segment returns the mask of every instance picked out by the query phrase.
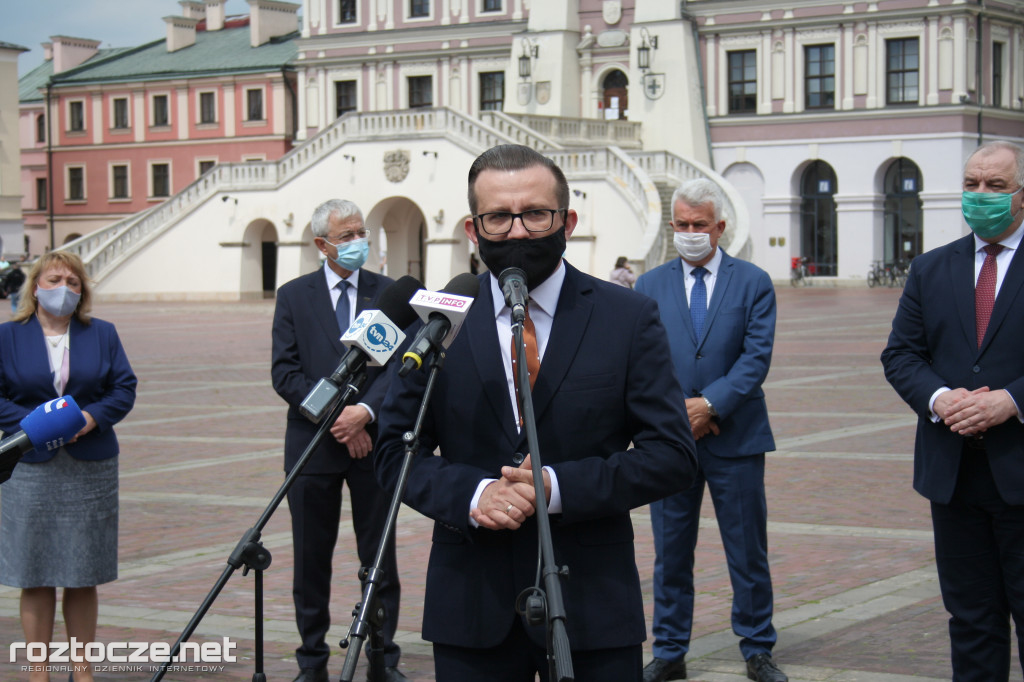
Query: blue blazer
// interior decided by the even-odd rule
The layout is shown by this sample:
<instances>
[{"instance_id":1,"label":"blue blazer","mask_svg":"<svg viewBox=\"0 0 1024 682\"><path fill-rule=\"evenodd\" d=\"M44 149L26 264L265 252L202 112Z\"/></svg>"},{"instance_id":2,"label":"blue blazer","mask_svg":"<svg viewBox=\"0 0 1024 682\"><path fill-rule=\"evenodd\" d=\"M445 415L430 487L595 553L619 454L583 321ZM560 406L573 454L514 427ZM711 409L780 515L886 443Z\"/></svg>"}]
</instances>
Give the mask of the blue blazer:
<instances>
[{"instance_id":1,"label":"blue blazer","mask_svg":"<svg viewBox=\"0 0 1024 682\"><path fill-rule=\"evenodd\" d=\"M275 391L289 404L285 437L285 470L290 471L314 437L318 426L301 414L298 406L317 382L333 373L347 350L340 340L343 330L339 329L323 269L319 269L290 281L278 289L272 331L272 381ZM337 442L328 434L308 462L302 473L344 473L353 462L345 447ZM359 272L356 313L370 308L382 290L393 282L390 278L363 269ZM377 415L387 388L387 377L381 368L369 367L367 371L367 380L357 402L368 404ZM370 468L370 458L355 461L355 466ZM371 438L376 434L372 423L368 428Z\"/></svg>"},{"instance_id":2,"label":"blue blazer","mask_svg":"<svg viewBox=\"0 0 1024 682\"><path fill-rule=\"evenodd\" d=\"M542 462L556 471L563 503L563 513L551 516L555 556L572 574L563 584L569 637L573 649L609 648L643 642L646 631L640 582L635 562L630 510L687 488L695 478L695 452L679 386L672 373L662 371L669 346L654 302L624 288L589 277L568 265L546 349L533 392ZM502 465L518 466L528 451L525 432L517 433L501 352L495 324L489 274L483 274L477 299L451 346L430 403L403 501L435 521L426 582L423 636L428 641L474 648L497 646L512 629L517 594L533 583L538 559L536 524L533 518L516 531L492 531L469 526L470 502L481 479L499 477ZM381 412L380 441L374 458L378 477L385 489L394 489L404 455L402 434L413 426L428 373L422 369L402 379L394 376ZM543 647L543 629L530 634Z\"/></svg>"},{"instance_id":3,"label":"blue blazer","mask_svg":"<svg viewBox=\"0 0 1024 682\"><path fill-rule=\"evenodd\" d=\"M918 414L914 467L914 489L933 502L949 503L955 488L964 440L941 422L931 422L928 403L932 394L941 387L973 389L983 386L1007 390L1020 408L1024 408L1024 258L1019 247L1015 252L997 296L983 343L977 347L975 313L975 245L972 234L914 258L894 320L888 343L881 357L886 377L903 400ZM1011 505L1024 505L1024 426L1015 416L984 433L984 439L993 477L1003 500Z\"/></svg>"},{"instance_id":4,"label":"blue blazer","mask_svg":"<svg viewBox=\"0 0 1024 682\"><path fill-rule=\"evenodd\" d=\"M70 357L69 378L64 394L72 396L83 411L89 413L96 421L97 427L76 442L64 446L69 455L81 460L97 460L115 457L119 452L119 445L112 427L129 413L134 405L137 381L115 329L111 323L93 317L87 326L72 317L69 327ZM0 428L8 435L18 431L20 421L37 406L58 396L54 388L45 338L38 318L34 316L23 322L8 322L0 325ZM44 462L55 456L57 451L48 452L30 451L21 460L25 462Z\"/></svg>"},{"instance_id":5,"label":"blue blazer","mask_svg":"<svg viewBox=\"0 0 1024 682\"><path fill-rule=\"evenodd\" d=\"M720 457L736 457L764 453L775 449L762 384L768 374L773 347L776 313L776 301L773 286L767 273L748 262L731 257L723 251L721 265L709 304L703 335L697 339L691 320L685 287L686 270L681 259L677 258L640 276L634 289L656 300L669 337L672 362L686 397L706 396L718 413L721 432L718 436L710 434L698 440L698 447Z\"/></svg>"}]
</instances>

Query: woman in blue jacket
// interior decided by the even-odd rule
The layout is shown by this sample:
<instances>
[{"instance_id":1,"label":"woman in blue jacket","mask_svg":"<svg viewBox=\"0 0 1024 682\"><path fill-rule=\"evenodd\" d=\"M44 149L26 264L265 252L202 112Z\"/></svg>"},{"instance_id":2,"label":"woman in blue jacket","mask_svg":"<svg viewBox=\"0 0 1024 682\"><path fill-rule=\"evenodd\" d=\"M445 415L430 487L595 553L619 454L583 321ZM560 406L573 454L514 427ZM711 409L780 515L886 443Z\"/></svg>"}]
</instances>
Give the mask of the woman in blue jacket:
<instances>
[{"instance_id":1,"label":"woman in blue jacket","mask_svg":"<svg viewBox=\"0 0 1024 682\"><path fill-rule=\"evenodd\" d=\"M87 424L69 443L55 452L31 451L22 458L0 493L0 583L21 588L21 616L26 642L51 642L53 634L57 587L63 587L62 608L68 636L84 643L95 641L98 610L97 585L117 579L118 487L118 443L112 427L134 407L136 380L113 324L90 317L91 292L82 260L74 254L60 251L43 255L31 268L18 310L10 322L0 325L0 428L6 434L18 432L20 420L40 404L62 395L71 395L82 409ZM93 674L88 662L74 663L74 682L92 682ZM29 672L31 682L46 682L50 677L45 670Z\"/></svg>"}]
</instances>

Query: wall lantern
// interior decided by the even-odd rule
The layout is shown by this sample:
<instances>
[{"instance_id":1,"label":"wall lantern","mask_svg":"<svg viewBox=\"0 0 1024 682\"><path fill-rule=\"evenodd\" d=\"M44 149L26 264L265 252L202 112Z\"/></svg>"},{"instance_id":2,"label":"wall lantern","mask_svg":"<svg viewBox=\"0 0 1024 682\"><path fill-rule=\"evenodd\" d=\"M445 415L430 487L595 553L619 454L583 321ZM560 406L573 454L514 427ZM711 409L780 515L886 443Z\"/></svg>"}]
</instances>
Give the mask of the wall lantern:
<instances>
[{"instance_id":1,"label":"wall lantern","mask_svg":"<svg viewBox=\"0 0 1024 682\"><path fill-rule=\"evenodd\" d=\"M527 38L523 38L521 42L522 48L522 53L519 59L519 76L524 79L529 79L531 76L531 60L539 57L539 47L537 43Z\"/></svg>"},{"instance_id":2,"label":"wall lantern","mask_svg":"<svg viewBox=\"0 0 1024 682\"><path fill-rule=\"evenodd\" d=\"M650 67L650 53L652 49L656 50L658 45L658 37L650 35L645 27L640 27L641 44L637 48L637 52L638 66L641 71L647 71Z\"/></svg>"}]
</instances>

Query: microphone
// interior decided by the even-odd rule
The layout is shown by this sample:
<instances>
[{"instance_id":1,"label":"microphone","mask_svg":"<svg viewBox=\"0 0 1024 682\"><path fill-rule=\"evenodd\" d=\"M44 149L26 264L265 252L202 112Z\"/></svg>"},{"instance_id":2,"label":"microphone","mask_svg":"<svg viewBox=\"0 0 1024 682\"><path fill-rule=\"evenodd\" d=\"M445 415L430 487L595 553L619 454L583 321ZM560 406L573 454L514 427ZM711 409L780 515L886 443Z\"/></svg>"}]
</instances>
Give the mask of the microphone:
<instances>
[{"instance_id":1,"label":"microphone","mask_svg":"<svg viewBox=\"0 0 1024 682\"><path fill-rule=\"evenodd\" d=\"M383 290L378 300L379 310L364 310L342 336L341 340L348 350L331 376L320 380L303 400L299 408L301 413L316 424L340 396L339 385L349 380L351 376L360 372L367 366L384 366L405 339L403 329L415 322L416 314L408 302L413 293L422 288L422 284L414 277L406 275L396 281Z\"/></svg>"},{"instance_id":2,"label":"microphone","mask_svg":"<svg viewBox=\"0 0 1024 682\"><path fill-rule=\"evenodd\" d=\"M409 372L422 366L424 360L431 351L450 347L479 291L480 283L476 276L469 273L464 273L454 277L439 293L420 289L410 301L411 306L425 323L416 336L403 357L403 365L398 373L400 377L406 376Z\"/></svg>"},{"instance_id":3,"label":"microphone","mask_svg":"<svg viewBox=\"0 0 1024 682\"><path fill-rule=\"evenodd\" d=\"M513 323L525 321L528 292L526 282L526 274L522 269L515 267L510 267L503 270L498 278L506 303L511 309Z\"/></svg>"},{"instance_id":4,"label":"microphone","mask_svg":"<svg viewBox=\"0 0 1024 682\"><path fill-rule=\"evenodd\" d=\"M39 405L19 423L20 431L0 441L0 484L9 478L14 467L25 453L33 449L50 451L60 448L86 425L86 420L77 404L71 396L64 396Z\"/></svg>"}]
</instances>

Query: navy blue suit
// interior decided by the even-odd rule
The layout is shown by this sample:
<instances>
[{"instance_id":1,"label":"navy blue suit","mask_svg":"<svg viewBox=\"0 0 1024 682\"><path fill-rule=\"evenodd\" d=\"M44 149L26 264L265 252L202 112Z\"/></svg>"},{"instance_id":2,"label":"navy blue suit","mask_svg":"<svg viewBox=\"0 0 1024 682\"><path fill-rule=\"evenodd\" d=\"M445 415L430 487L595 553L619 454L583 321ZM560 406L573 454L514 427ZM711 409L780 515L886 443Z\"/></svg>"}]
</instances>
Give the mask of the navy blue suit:
<instances>
[{"instance_id":1,"label":"navy blue suit","mask_svg":"<svg viewBox=\"0 0 1024 682\"><path fill-rule=\"evenodd\" d=\"M1024 622L1024 428L1016 416L985 431L982 438L964 438L930 417L929 399L940 387L1006 389L1020 409L1024 404L1024 258L1017 247L998 292L982 345L977 347L975 313L975 243L973 234L914 258L882 359L886 377L903 400L918 414L914 462L914 489L931 501L938 571L945 606L949 612L953 667L955 680L1007 680L1009 673L1010 649L1009 617L1014 617L1019 646Z\"/></svg>"},{"instance_id":2,"label":"navy blue suit","mask_svg":"<svg viewBox=\"0 0 1024 682\"><path fill-rule=\"evenodd\" d=\"M758 653L770 653L777 637L772 625L773 597L767 555L767 514L764 489L764 452L775 450L762 385L769 369L773 345L776 310L774 290L768 274L751 264L723 253L708 307L702 337L696 338L684 284L690 268L677 258L639 277L635 290L656 300L669 337L673 365L687 398L705 395L718 413L719 434L708 433L696 441L700 474L695 485L686 491L650 505L656 550L654 585L655 608L653 653L656 657L675 662L687 653L692 630L694 596L693 567L705 481L714 503L733 588L732 625L745 660Z\"/></svg>"},{"instance_id":3,"label":"navy blue suit","mask_svg":"<svg viewBox=\"0 0 1024 682\"><path fill-rule=\"evenodd\" d=\"M370 458L352 459L346 447L327 434L288 493L295 559L293 586L297 625L304 644L296 652L300 668L324 668L330 653L325 638L330 625L329 601L333 551L337 540L343 481L348 483L358 555L363 566L372 566L384 524L389 501L375 480ZM273 339L272 377L274 389L289 404L285 437L285 471L290 472L319 428L299 412L299 405L318 380L332 375L345 351L323 269L289 281L278 290L272 331ZM393 544L385 561L385 577L378 592L386 611L385 634L387 667L397 665L400 652L391 640L397 628L400 588ZM393 280L366 270L359 270L356 314L371 307L379 294ZM367 380L358 399L378 414L387 386L387 374L380 368L367 368ZM372 439L376 435L373 423L366 427Z\"/></svg>"},{"instance_id":4,"label":"navy blue suit","mask_svg":"<svg viewBox=\"0 0 1024 682\"><path fill-rule=\"evenodd\" d=\"M97 427L74 442L64 446L69 455L79 460L97 460L115 457L120 452L113 426L129 413L134 404L137 381L115 329L111 323L93 317L87 326L72 317L69 324L69 377L64 393L73 397L80 408L94 418ZM44 334L38 319L33 316L24 322L10 322L0 325L0 428L6 435L18 431L20 420L42 403L57 397ZM57 450L50 452L30 451L21 459L25 462L43 462L55 457Z\"/></svg>"},{"instance_id":5,"label":"navy blue suit","mask_svg":"<svg viewBox=\"0 0 1024 682\"><path fill-rule=\"evenodd\" d=\"M647 637L629 510L689 487L695 472L694 448L677 380L663 368L669 350L655 303L629 290L591 278L566 264L567 269L533 394L543 465L552 467L560 484L563 511L551 516L554 548L558 565L568 565L571 577L563 582L569 641L574 652L637 646ZM425 591L423 638L438 644L481 650L501 645L517 625L514 607L518 593L534 583L538 554L535 516L513 532L470 527L470 502L481 479L499 478L502 465L518 466L528 451L525 431L518 433L501 354L509 339L498 340L489 275L484 273L476 300L449 351L426 417L419 451L415 457L404 502L435 521ZM405 453L401 435L412 426L424 390L426 370L392 381L380 418L380 443L374 459L380 481L393 488ZM534 645L544 647L543 629L527 628ZM640 659L630 672L639 675Z\"/></svg>"}]
</instances>

